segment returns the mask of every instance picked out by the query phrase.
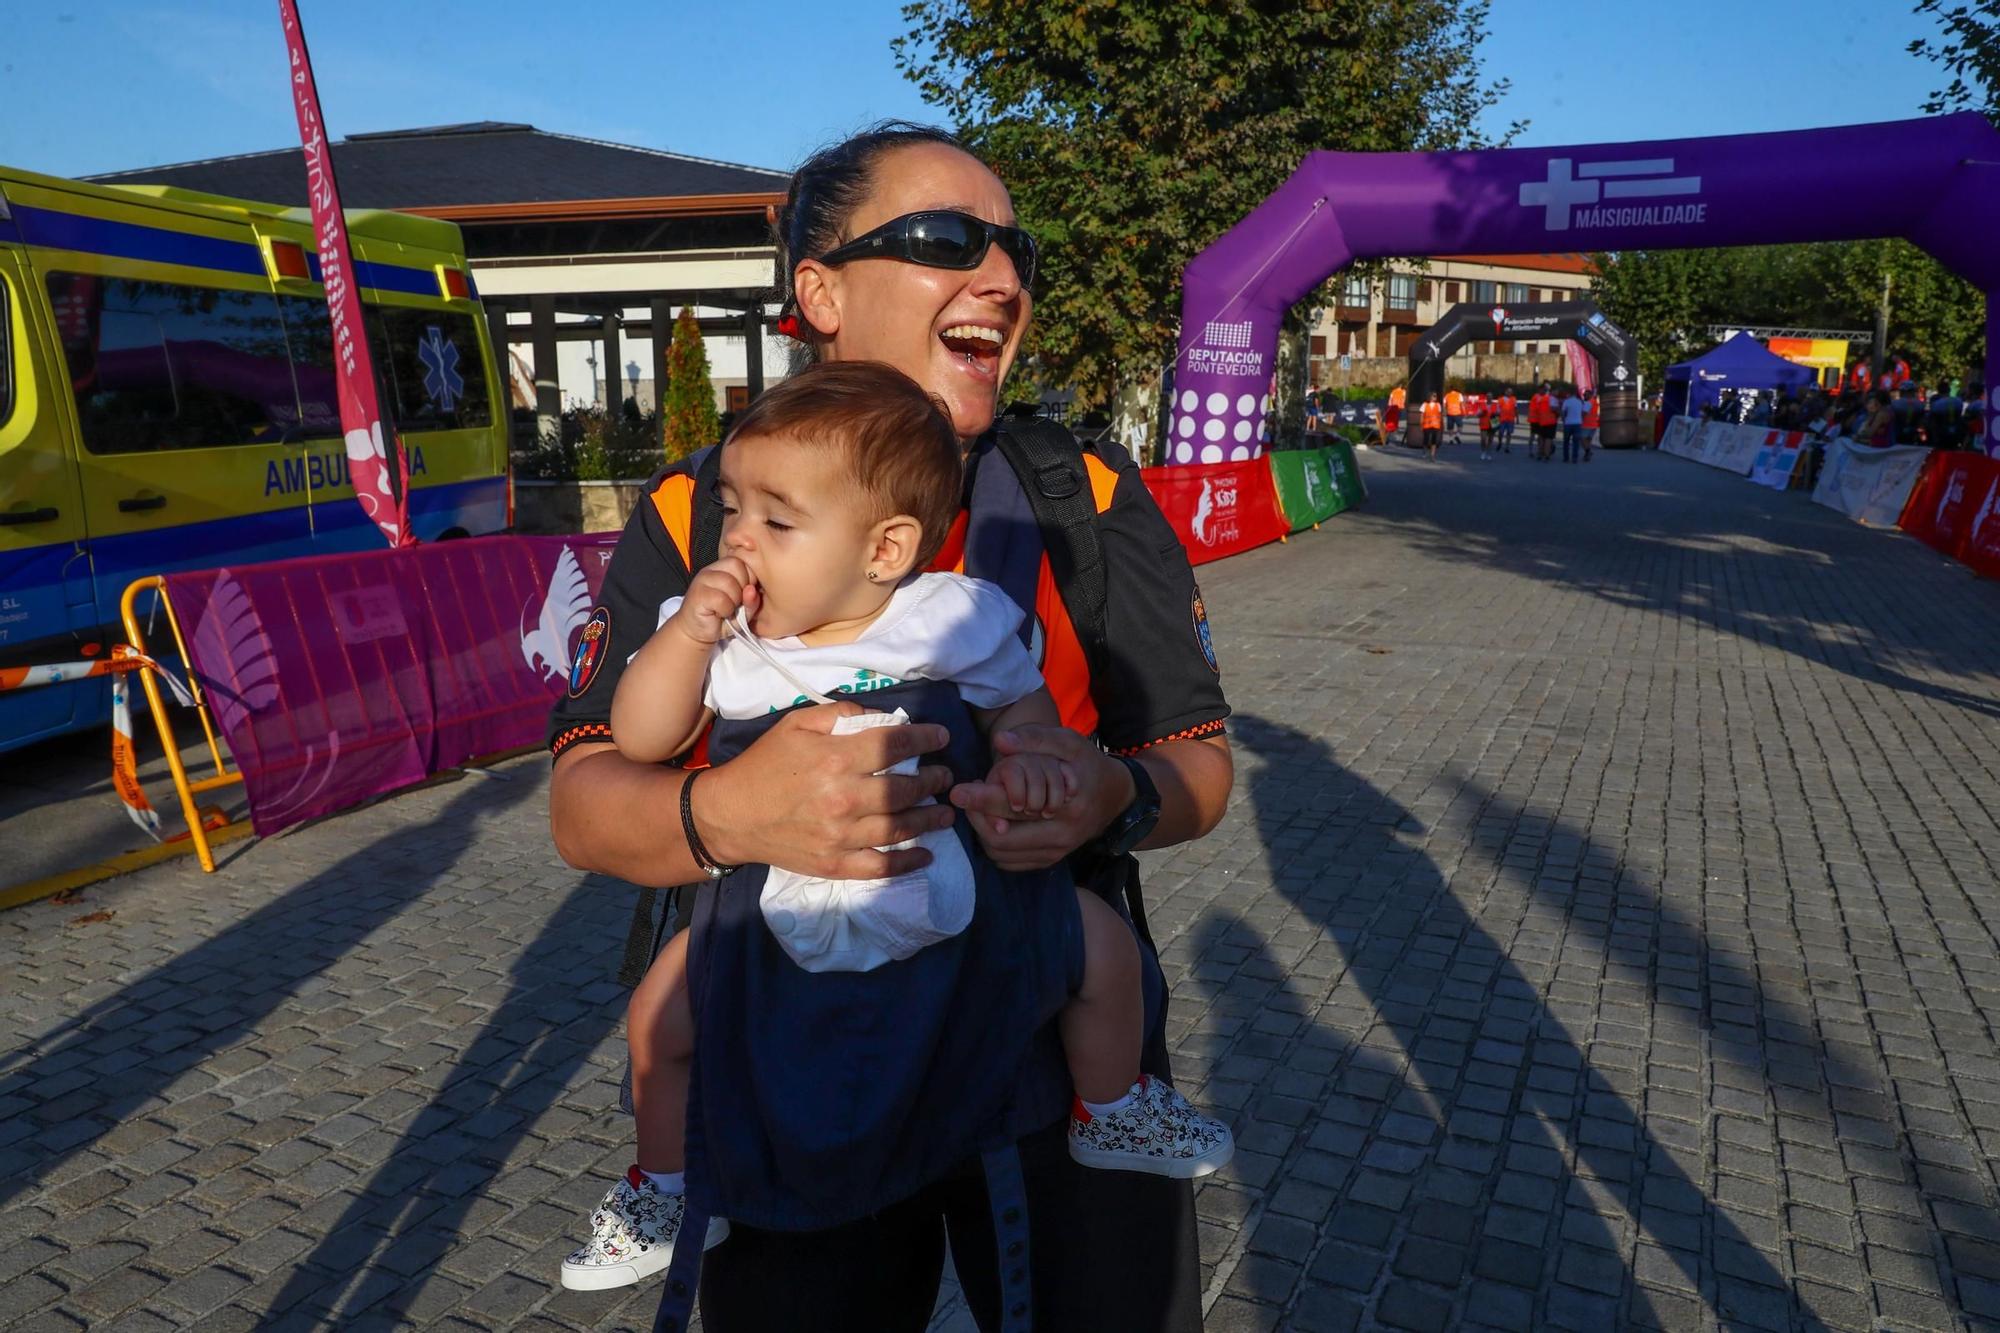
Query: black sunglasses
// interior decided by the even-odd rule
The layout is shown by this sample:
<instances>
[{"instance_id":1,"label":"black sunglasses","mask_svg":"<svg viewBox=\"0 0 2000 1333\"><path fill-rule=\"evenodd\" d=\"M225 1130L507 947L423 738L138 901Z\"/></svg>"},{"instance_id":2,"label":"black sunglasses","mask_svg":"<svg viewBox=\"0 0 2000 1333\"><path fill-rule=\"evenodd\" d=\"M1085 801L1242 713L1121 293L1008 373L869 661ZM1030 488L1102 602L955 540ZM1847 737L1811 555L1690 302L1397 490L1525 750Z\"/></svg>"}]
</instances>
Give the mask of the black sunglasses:
<instances>
[{"instance_id":1,"label":"black sunglasses","mask_svg":"<svg viewBox=\"0 0 2000 1333\"><path fill-rule=\"evenodd\" d=\"M898 217L820 257L820 262L833 266L861 258L896 258L930 267L958 270L973 270L982 263L992 245L997 244L1013 263L1023 288L1032 291L1037 265L1036 243L1028 233L1016 227L1001 226L955 211L924 211Z\"/></svg>"}]
</instances>

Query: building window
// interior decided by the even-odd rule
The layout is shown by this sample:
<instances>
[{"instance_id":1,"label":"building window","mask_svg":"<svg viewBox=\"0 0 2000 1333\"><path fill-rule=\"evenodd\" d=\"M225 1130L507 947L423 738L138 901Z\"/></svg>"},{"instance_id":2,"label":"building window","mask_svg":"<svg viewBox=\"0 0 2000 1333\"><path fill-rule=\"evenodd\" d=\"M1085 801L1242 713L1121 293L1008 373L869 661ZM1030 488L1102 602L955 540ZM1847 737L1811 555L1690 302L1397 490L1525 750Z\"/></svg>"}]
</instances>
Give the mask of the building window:
<instances>
[{"instance_id":1,"label":"building window","mask_svg":"<svg viewBox=\"0 0 2000 1333\"><path fill-rule=\"evenodd\" d=\"M1315 335L1310 338L1310 356L1315 357L1323 357L1327 355L1327 338L1322 335Z\"/></svg>"},{"instance_id":2,"label":"building window","mask_svg":"<svg viewBox=\"0 0 2000 1333\"><path fill-rule=\"evenodd\" d=\"M1482 304L1491 304L1497 302L1499 298L1498 284L1492 281L1475 281L1470 284L1470 301Z\"/></svg>"},{"instance_id":3,"label":"building window","mask_svg":"<svg viewBox=\"0 0 2000 1333\"><path fill-rule=\"evenodd\" d=\"M1433 285L1428 279L1419 282L1418 299L1420 303L1429 304L1433 298Z\"/></svg>"},{"instance_id":4,"label":"building window","mask_svg":"<svg viewBox=\"0 0 2000 1333\"><path fill-rule=\"evenodd\" d=\"M1389 310L1415 311L1418 299L1418 280L1412 275L1392 275L1389 280L1387 306Z\"/></svg>"},{"instance_id":5,"label":"building window","mask_svg":"<svg viewBox=\"0 0 2000 1333\"><path fill-rule=\"evenodd\" d=\"M1391 328L1385 324L1377 327L1375 338L1375 356L1384 358L1390 356L1391 336Z\"/></svg>"},{"instance_id":6,"label":"building window","mask_svg":"<svg viewBox=\"0 0 2000 1333\"><path fill-rule=\"evenodd\" d=\"M1340 292L1340 305L1366 307L1370 302L1370 287L1368 278L1364 275L1350 275L1344 279Z\"/></svg>"},{"instance_id":7,"label":"building window","mask_svg":"<svg viewBox=\"0 0 2000 1333\"><path fill-rule=\"evenodd\" d=\"M1506 284L1505 293L1505 301L1510 304L1525 304L1531 302L1530 290L1525 284Z\"/></svg>"},{"instance_id":8,"label":"building window","mask_svg":"<svg viewBox=\"0 0 2000 1333\"><path fill-rule=\"evenodd\" d=\"M1455 305L1461 302L1461 287L1459 282L1445 282L1445 299L1448 304Z\"/></svg>"}]
</instances>

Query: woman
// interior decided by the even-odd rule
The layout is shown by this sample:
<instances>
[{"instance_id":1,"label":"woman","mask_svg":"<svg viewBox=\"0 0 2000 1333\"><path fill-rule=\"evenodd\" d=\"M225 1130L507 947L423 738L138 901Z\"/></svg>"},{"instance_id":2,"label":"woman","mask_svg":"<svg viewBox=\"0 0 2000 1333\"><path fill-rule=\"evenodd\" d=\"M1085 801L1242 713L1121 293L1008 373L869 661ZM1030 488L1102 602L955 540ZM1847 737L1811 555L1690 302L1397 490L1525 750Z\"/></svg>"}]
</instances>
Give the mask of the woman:
<instances>
[{"instance_id":1,"label":"woman","mask_svg":"<svg viewBox=\"0 0 2000 1333\"><path fill-rule=\"evenodd\" d=\"M1886 447L1894 443L1895 425L1892 403L1888 392L1876 389L1868 395L1866 414L1855 433L1858 440L1871 446Z\"/></svg>"},{"instance_id":2,"label":"woman","mask_svg":"<svg viewBox=\"0 0 2000 1333\"><path fill-rule=\"evenodd\" d=\"M924 864L924 852L874 850L951 824L951 808L918 804L948 791L997 865L1025 871L1123 846L1164 847L1203 836L1220 819L1233 776L1218 678L1199 595L1178 545L1122 453L1103 450L1118 483L1100 521L1114 662L1075 711L1096 718L1097 740L1067 728L1023 729L1017 747L1063 758L1080 775L1078 796L1054 819L1010 821L1004 792L928 765L910 778L872 775L945 745L943 728L920 725L833 736L834 719L858 709L845 703L794 711L737 757L706 772L684 807L682 771L627 762L608 741L608 699L627 654L652 628L651 609L683 583L650 505L640 505L605 578L604 649L555 714L551 822L557 848L570 864L648 886L707 883L708 866L763 862L815 877L886 876ZM915 126L889 124L817 154L795 175L778 236L787 327L821 360L883 360L940 397L976 465L1005 467L1004 457L980 449L1031 315L1032 243L1017 231L1006 187L947 134ZM819 1232L777 1232L739 1225L707 1258L700 1289L703 1321L710 1330L922 1329L934 1304L948 1231L967 1298L983 1327L999 1327L1011 1274L981 1257L996 1254L995 1224L979 1164L967 1162L863 1220ZM1034 1317L1038 1327L1198 1330L1201 1320L1190 1186L1183 1181L1080 1169L1066 1155L1066 1115L1021 1141ZM697 845L672 825L678 805ZM725 879L699 892L729 894Z\"/></svg>"}]
</instances>

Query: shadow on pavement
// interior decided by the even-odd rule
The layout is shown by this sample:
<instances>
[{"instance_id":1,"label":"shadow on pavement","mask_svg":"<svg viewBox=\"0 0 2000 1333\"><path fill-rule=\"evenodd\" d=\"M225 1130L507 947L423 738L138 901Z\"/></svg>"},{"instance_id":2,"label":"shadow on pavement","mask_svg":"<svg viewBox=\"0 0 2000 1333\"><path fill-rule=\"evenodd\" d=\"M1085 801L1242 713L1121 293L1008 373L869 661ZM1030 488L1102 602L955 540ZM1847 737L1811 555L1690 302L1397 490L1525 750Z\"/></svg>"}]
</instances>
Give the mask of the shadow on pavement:
<instances>
[{"instance_id":1,"label":"shadow on pavement","mask_svg":"<svg viewBox=\"0 0 2000 1333\"><path fill-rule=\"evenodd\" d=\"M1652 1299L1630 1269L1713 1302L1725 1321L1770 1328L1824 1327L1764 1247L1778 1248L1777 1229L1754 1238L1707 1191L1702 1129L1720 1095L1755 1104L1738 1124L1768 1140L1769 1099L1824 1098L1824 1088L1878 1089L1881 1079L1850 1064L1814 1035L1809 1019L1760 993L1755 976L1708 944L1700 930L1628 877L1606 876L1604 892L1548 863L1603 864L1588 839L1531 816L1468 783L1454 819L1476 822L1467 865L1441 868L1415 841L1426 832L1407 810L1339 764L1321 740L1240 712L1231 724L1235 743L1265 761L1245 778L1274 885L1337 950L1337 975L1316 1027L1278 960L1261 970L1302 1028L1305 1048L1353 1053L1341 1066L1311 1144L1355 1159L1327 1226L1345 1258L1373 1273L1387 1251L1397 1278L1423 1279L1429 1290L1392 1279L1372 1299L1419 1305L1456 1297L1474 1276L1535 1288L1532 1324L1617 1327ZM1404 1204L1417 1182L1452 1208L1477 1211L1477 1229ZM1679 1111L1639 1116L1667 1080L1684 1079ZM1776 1185L1776 1144L1740 1159ZM1701 1038L1711 1042L1717 1093L1699 1084ZM1792 1044L1784 1064L1758 1041L1758 1024ZM1450 888L1452 878L1479 897L1477 918ZM1539 844L1531 858L1509 852L1517 831ZM1590 947L1569 958L1564 934L1587 936ZM1338 1281L1339 1263L1321 1259L1314 1275ZM1666 1005L1686 1010L1675 1024L1650 1016ZM1894 1093L1864 1092L1893 1113ZM1292 865L1303 853L1332 873ZM1715 1151L1726 1159L1735 1147L1720 1136ZM1744 1026L1722 1026L1722 1013L1742 1016ZM1236 934L1225 920L1205 928ZM1893 1150L1877 1168L1895 1170Z\"/></svg>"},{"instance_id":2,"label":"shadow on pavement","mask_svg":"<svg viewBox=\"0 0 2000 1333\"><path fill-rule=\"evenodd\" d=\"M259 1023L380 927L421 898L479 834L480 819L500 815L541 790L534 783L474 781L428 822L405 827L356 850L195 947L141 974L28 1048L0 1060L0 1098L16 1096L39 1102L76 1098L64 1120L85 1129L63 1134L52 1148L44 1135L24 1139L19 1146L32 1160L0 1185L0 1204L22 1196L61 1164L89 1149L126 1118L167 1096L172 1085L221 1050L255 1031Z\"/></svg>"}]
</instances>

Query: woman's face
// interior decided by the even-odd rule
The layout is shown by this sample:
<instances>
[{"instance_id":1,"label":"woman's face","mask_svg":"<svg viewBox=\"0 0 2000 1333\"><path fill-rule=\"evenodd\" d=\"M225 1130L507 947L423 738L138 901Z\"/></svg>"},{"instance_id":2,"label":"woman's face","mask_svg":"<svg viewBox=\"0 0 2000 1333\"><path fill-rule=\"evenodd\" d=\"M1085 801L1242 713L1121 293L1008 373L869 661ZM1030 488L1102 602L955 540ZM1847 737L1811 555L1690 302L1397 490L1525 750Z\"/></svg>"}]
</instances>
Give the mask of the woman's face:
<instances>
[{"instance_id":1,"label":"woman's face","mask_svg":"<svg viewBox=\"0 0 2000 1333\"><path fill-rule=\"evenodd\" d=\"M995 244L974 270L939 269L891 258L855 260L834 268L802 263L796 282L805 319L829 338L823 353L828 360L874 359L896 367L944 400L959 436L970 439L988 429L996 415L998 394L1028 325L1032 304L1009 257ZM973 157L944 145L922 144L892 150L877 160L873 190L848 220L844 235L849 240L908 213L931 210L957 211L1003 226L1016 224L1010 197L997 177Z\"/></svg>"}]
</instances>

